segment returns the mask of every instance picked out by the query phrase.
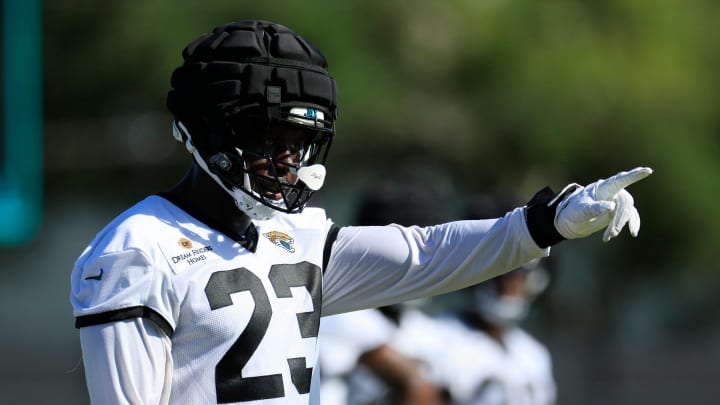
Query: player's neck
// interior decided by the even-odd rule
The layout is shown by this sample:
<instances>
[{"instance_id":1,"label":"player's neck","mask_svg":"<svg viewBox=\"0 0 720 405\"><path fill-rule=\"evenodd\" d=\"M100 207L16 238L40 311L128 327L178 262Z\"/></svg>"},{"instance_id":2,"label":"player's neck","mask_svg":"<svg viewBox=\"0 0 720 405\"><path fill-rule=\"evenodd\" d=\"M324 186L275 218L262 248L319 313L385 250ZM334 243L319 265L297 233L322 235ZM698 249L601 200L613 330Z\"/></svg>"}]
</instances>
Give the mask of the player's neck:
<instances>
[{"instance_id":1,"label":"player's neck","mask_svg":"<svg viewBox=\"0 0 720 405\"><path fill-rule=\"evenodd\" d=\"M190 169L178 184L163 194L168 199L192 216L215 229L237 240L245 234L252 223L251 218L236 207L235 201L194 163Z\"/></svg>"}]
</instances>

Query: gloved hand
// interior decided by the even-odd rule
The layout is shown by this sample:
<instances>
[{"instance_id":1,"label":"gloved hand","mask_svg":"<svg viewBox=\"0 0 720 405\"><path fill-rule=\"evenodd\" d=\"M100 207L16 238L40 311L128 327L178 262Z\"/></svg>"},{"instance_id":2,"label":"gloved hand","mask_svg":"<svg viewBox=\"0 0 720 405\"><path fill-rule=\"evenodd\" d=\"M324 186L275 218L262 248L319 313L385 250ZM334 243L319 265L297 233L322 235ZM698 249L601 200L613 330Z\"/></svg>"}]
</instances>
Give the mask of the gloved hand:
<instances>
[{"instance_id":1,"label":"gloved hand","mask_svg":"<svg viewBox=\"0 0 720 405\"><path fill-rule=\"evenodd\" d=\"M645 167L639 167L628 171L619 173L606 179L602 179L583 187L577 184L569 185L548 203L548 208L561 199L556 209L554 223L556 229L564 238L569 239L584 237L606 227L602 241L607 242L618 235L627 223L631 236L637 236L640 226L640 216L634 205L633 197L624 189L630 185L652 174L652 169Z\"/></svg>"}]
</instances>

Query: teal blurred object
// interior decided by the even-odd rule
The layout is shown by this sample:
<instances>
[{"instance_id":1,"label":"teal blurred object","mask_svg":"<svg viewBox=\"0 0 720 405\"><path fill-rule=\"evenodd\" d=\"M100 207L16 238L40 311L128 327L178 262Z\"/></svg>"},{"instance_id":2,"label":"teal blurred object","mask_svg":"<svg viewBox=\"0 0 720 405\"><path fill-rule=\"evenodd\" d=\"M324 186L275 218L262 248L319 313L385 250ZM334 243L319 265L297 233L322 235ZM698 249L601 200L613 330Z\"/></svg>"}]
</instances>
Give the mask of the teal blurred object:
<instances>
[{"instance_id":1,"label":"teal blurred object","mask_svg":"<svg viewBox=\"0 0 720 405\"><path fill-rule=\"evenodd\" d=\"M25 243L33 238L39 230L42 220L43 172L42 139L42 55L41 23L42 9L40 0L2 0L2 104L3 142L0 174L0 245L13 245Z\"/></svg>"}]
</instances>

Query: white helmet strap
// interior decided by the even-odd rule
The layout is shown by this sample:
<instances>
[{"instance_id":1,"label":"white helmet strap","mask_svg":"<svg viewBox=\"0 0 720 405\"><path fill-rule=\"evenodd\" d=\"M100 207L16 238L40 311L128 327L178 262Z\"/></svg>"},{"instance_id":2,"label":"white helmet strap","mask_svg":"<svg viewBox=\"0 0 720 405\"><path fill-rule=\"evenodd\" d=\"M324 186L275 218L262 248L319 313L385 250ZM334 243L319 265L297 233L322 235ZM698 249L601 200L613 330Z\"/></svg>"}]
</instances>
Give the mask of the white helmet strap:
<instances>
[{"instance_id":1,"label":"white helmet strap","mask_svg":"<svg viewBox=\"0 0 720 405\"><path fill-rule=\"evenodd\" d=\"M256 220L267 220L274 216L278 211L265 205L259 201L250 196L244 191L236 187L228 188L220 178L210 170L207 164L197 149L193 146L191 135L185 126L180 121L173 121L173 134L176 140L183 142L183 134L184 136L184 143L188 152L191 153L195 161L204 172L209 176L227 193L233 198L238 209L239 209L252 218ZM250 191L249 177L246 173L245 178L245 185Z\"/></svg>"}]
</instances>

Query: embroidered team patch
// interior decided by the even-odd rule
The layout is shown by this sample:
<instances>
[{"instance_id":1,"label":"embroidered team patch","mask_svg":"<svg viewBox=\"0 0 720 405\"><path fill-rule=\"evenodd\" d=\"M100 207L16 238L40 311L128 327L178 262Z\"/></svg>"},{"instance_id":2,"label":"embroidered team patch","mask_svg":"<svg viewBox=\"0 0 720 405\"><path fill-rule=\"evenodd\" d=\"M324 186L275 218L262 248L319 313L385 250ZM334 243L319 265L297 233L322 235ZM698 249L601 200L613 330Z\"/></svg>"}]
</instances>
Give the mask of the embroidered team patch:
<instances>
[{"instance_id":1,"label":"embroidered team patch","mask_svg":"<svg viewBox=\"0 0 720 405\"><path fill-rule=\"evenodd\" d=\"M267 238L273 243L278 246L286 250L291 253L295 253L294 243L294 239L288 235L282 232L276 231L273 231L262 234Z\"/></svg>"},{"instance_id":2,"label":"embroidered team patch","mask_svg":"<svg viewBox=\"0 0 720 405\"><path fill-rule=\"evenodd\" d=\"M175 273L185 271L216 256L214 252L213 246L198 243L192 241L186 237L180 237L180 239L159 241L158 245L164 256Z\"/></svg>"}]
</instances>

